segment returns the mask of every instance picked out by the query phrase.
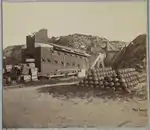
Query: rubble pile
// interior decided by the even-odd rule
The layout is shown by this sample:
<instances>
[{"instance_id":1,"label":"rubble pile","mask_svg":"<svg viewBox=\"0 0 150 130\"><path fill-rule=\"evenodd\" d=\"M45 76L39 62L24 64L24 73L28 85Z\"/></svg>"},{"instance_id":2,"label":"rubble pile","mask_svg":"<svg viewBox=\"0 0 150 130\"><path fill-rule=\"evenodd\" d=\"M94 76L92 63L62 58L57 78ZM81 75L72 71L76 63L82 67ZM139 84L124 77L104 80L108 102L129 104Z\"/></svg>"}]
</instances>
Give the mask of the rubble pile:
<instances>
[{"instance_id":1,"label":"rubble pile","mask_svg":"<svg viewBox=\"0 0 150 130\"><path fill-rule=\"evenodd\" d=\"M101 52L106 52L107 45L105 44L110 44L110 45L115 47L113 48L116 48L120 50L122 46L129 44L127 43L129 42L117 41L111 41L103 37L94 36L90 35L81 34L75 33L76 34L72 34L65 36L60 36L58 39L57 37L53 37L49 38L49 42L59 45L70 47L76 49L78 49L84 51L89 54L94 56L100 52L103 51Z\"/></svg>"},{"instance_id":2,"label":"rubble pile","mask_svg":"<svg viewBox=\"0 0 150 130\"><path fill-rule=\"evenodd\" d=\"M130 93L139 82L137 74L138 74L134 68L120 69L116 71L111 68L106 68L104 69L96 69L90 70L88 74L79 84L79 86L83 87L92 88L99 88L105 90L122 91Z\"/></svg>"},{"instance_id":3,"label":"rubble pile","mask_svg":"<svg viewBox=\"0 0 150 130\"><path fill-rule=\"evenodd\" d=\"M6 57L5 64L9 65L12 64L10 65L17 64L21 63L22 58L21 60L21 49L23 45L14 45L6 47L3 51L3 56Z\"/></svg>"},{"instance_id":4,"label":"rubble pile","mask_svg":"<svg viewBox=\"0 0 150 130\"><path fill-rule=\"evenodd\" d=\"M135 68L137 69L142 68L140 69L146 68L143 66L146 66L146 35L144 34L142 35L140 35L135 38L128 46L123 48L117 55L114 60L112 65L114 69L115 68L125 68L129 67L130 68Z\"/></svg>"}]
</instances>

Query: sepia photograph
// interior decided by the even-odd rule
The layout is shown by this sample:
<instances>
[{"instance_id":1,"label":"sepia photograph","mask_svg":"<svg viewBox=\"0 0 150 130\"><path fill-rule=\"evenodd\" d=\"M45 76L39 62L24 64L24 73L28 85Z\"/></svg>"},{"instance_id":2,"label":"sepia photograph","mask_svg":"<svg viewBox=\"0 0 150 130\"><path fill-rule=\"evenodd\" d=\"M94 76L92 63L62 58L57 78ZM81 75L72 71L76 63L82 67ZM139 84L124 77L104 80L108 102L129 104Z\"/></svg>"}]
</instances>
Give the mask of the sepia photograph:
<instances>
[{"instance_id":1,"label":"sepia photograph","mask_svg":"<svg viewBox=\"0 0 150 130\"><path fill-rule=\"evenodd\" d=\"M142 127L146 128L148 124L148 105L147 58L147 1L128 1L120 2L116 1L98 2L37 2L15 3L3 2L3 91L3 128L48 128L95 127Z\"/></svg>"}]
</instances>

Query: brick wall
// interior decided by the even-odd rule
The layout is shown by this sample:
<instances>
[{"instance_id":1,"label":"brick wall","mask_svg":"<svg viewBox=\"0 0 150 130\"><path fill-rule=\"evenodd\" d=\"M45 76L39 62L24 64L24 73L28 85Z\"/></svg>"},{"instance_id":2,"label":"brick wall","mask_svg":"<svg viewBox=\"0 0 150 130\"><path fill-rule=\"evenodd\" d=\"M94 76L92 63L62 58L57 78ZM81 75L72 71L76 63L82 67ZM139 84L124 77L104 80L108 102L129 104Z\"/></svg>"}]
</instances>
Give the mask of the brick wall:
<instances>
[{"instance_id":1,"label":"brick wall","mask_svg":"<svg viewBox=\"0 0 150 130\"><path fill-rule=\"evenodd\" d=\"M41 74L44 75L54 74L57 70L66 69L78 69L87 68L88 66L88 61L85 57L69 53L61 51L58 51L50 50L50 48L41 48Z\"/></svg>"}]
</instances>

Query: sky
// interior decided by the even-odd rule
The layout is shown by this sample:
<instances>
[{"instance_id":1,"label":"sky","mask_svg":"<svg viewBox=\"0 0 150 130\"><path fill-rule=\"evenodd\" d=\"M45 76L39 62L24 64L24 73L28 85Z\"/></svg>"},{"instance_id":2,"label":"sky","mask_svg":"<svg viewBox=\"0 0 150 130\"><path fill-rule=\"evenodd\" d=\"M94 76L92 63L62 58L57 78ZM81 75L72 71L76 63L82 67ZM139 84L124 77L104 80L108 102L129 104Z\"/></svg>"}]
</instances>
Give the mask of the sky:
<instances>
[{"instance_id":1,"label":"sky","mask_svg":"<svg viewBox=\"0 0 150 130\"><path fill-rule=\"evenodd\" d=\"M97 36L104 37L110 40L118 40L130 42L137 36L147 32L147 6L145 1L141 2L139 1L135 2L98 2L88 3L84 2L80 3L76 2L77 3L69 2L57 3L53 2L45 3L15 3L3 3L3 46L4 48L10 45L26 44L26 36L35 32L40 29L44 28L48 29L48 34L51 38L51 36L56 36L67 35L75 33L88 34Z\"/></svg>"}]
</instances>

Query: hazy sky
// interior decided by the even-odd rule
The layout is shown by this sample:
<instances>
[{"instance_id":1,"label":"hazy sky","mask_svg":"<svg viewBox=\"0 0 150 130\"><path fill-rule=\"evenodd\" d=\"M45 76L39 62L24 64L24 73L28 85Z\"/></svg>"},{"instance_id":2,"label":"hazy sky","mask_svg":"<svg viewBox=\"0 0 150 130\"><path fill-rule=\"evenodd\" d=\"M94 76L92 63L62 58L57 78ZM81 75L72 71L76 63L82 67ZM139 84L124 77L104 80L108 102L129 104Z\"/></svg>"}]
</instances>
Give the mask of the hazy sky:
<instances>
[{"instance_id":1,"label":"hazy sky","mask_svg":"<svg viewBox=\"0 0 150 130\"><path fill-rule=\"evenodd\" d=\"M111 40L117 40L130 41L134 39L138 35L147 32L147 17L146 2L106 2L84 3L86 2L80 3L54 3L51 2L47 3L3 3L3 23L4 47L15 44L25 44L26 40L26 35L37 31L42 28L47 28L50 36L55 36L66 35L74 33L78 33L89 34L98 36L102 36Z\"/></svg>"}]
</instances>

